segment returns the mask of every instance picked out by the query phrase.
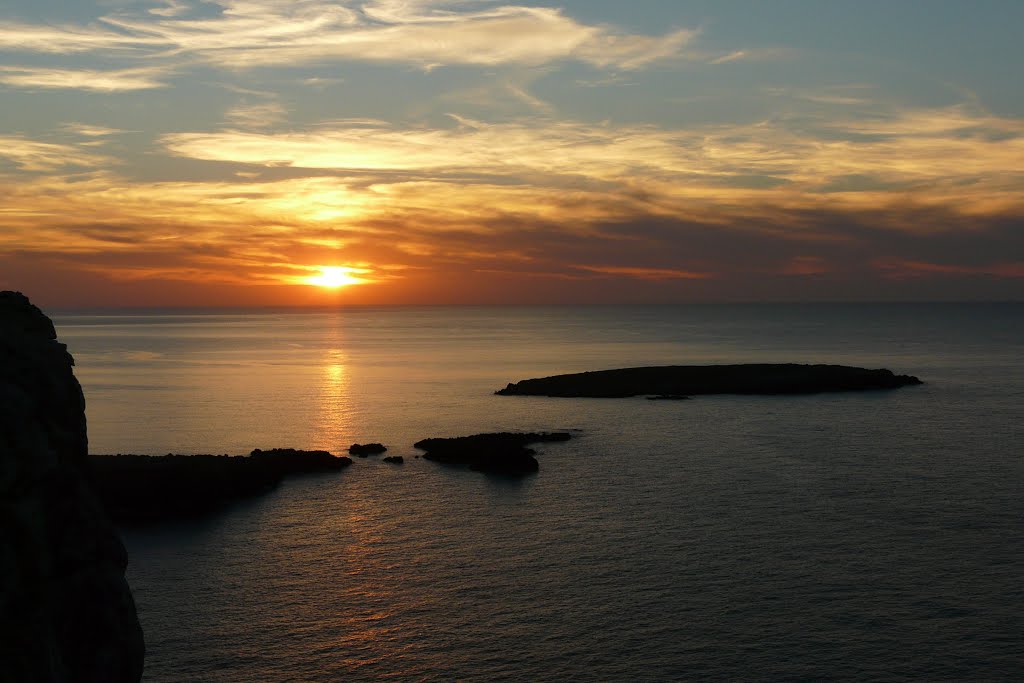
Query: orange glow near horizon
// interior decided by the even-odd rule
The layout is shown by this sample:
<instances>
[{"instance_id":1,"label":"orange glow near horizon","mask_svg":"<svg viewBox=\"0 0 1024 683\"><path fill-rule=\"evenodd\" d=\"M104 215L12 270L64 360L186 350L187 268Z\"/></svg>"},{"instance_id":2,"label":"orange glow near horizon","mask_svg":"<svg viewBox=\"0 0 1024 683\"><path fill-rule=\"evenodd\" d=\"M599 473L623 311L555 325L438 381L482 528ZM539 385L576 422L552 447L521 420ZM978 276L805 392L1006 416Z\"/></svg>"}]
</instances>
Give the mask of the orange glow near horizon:
<instances>
[{"instance_id":1,"label":"orange glow near horizon","mask_svg":"<svg viewBox=\"0 0 1024 683\"><path fill-rule=\"evenodd\" d=\"M347 267L331 266L321 266L318 274L302 278L301 283L328 289L337 289L353 285L367 283L366 279L355 276L354 273L362 273L366 270Z\"/></svg>"}]
</instances>

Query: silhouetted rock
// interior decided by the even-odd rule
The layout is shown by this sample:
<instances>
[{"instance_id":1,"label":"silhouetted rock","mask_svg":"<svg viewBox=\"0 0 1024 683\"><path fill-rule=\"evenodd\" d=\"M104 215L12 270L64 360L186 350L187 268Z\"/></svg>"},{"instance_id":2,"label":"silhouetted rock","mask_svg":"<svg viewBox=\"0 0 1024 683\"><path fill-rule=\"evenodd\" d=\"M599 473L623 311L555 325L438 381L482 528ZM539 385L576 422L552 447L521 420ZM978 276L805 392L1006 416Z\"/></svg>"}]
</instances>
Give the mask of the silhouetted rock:
<instances>
[{"instance_id":1,"label":"silhouetted rock","mask_svg":"<svg viewBox=\"0 0 1024 683\"><path fill-rule=\"evenodd\" d=\"M500 395L521 395L563 397L617 398L644 395L676 396L710 394L801 394L889 389L922 383L917 377L897 375L886 369L868 369L837 365L745 364L741 365L682 366L643 367L587 372L524 380L496 392Z\"/></svg>"},{"instance_id":2,"label":"silhouetted rock","mask_svg":"<svg viewBox=\"0 0 1024 683\"><path fill-rule=\"evenodd\" d=\"M334 456L326 451L307 451L292 449L275 449L264 451L256 448L249 456L205 455L98 455L90 457L95 471L98 492L111 517L123 524L139 524L198 517L219 511L234 501L263 494L275 488L288 475L339 471L353 462L350 458Z\"/></svg>"},{"instance_id":3,"label":"silhouetted rock","mask_svg":"<svg viewBox=\"0 0 1024 683\"><path fill-rule=\"evenodd\" d=\"M350 455L354 455L358 457L364 458L371 455L378 455L388 451L387 447L380 443L371 443L369 444L353 444L349 447L348 451Z\"/></svg>"},{"instance_id":4,"label":"silhouetted rock","mask_svg":"<svg viewBox=\"0 0 1024 683\"><path fill-rule=\"evenodd\" d=\"M689 400L692 398L690 396L682 395L656 395L654 396L648 396L646 399L654 401L676 401Z\"/></svg>"},{"instance_id":5,"label":"silhouetted rock","mask_svg":"<svg viewBox=\"0 0 1024 683\"><path fill-rule=\"evenodd\" d=\"M351 464L353 460L344 456L335 456L329 452L320 450L302 450L277 448L269 450L254 449L250 454L250 459L256 463L266 466L283 477L295 474L299 474L338 471Z\"/></svg>"},{"instance_id":6,"label":"silhouetted rock","mask_svg":"<svg viewBox=\"0 0 1024 683\"><path fill-rule=\"evenodd\" d=\"M470 469L483 472L510 475L522 475L538 471L539 465L534 456L536 452L527 446L534 443L568 441L572 435L563 432L547 433L504 433L479 434L452 438L429 438L416 442L414 446L426 452L423 457L428 460L449 464L468 465Z\"/></svg>"},{"instance_id":7,"label":"silhouetted rock","mask_svg":"<svg viewBox=\"0 0 1024 683\"><path fill-rule=\"evenodd\" d=\"M0 681L116 683L141 680L145 645L131 593L124 577L127 559L124 547L89 484L86 423L82 390L72 371L73 359L57 338L52 322L22 294L0 291Z\"/></svg>"},{"instance_id":8,"label":"silhouetted rock","mask_svg":"<svg viewBox=\"0 0 1024 683\"><path fill-rule=\"evenodd\" d=\"M395 464L404 464L404 456L388 456L383 459L384 462Z\"/></svg>"}]
</instances>

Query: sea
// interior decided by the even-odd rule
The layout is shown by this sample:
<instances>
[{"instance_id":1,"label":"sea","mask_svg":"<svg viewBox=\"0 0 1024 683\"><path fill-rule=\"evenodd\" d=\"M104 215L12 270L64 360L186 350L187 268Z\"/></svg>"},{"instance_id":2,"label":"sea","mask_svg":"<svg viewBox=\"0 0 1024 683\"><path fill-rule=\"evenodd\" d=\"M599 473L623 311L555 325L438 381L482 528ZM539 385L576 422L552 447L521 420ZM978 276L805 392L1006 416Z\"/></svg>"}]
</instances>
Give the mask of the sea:
<instances>
[{"instance_id":1,"label":"sea","mask_svg":"<svg viewBox=\"0 0 1024 683\"><path fill-rule=\"evenodd\" d=\"M394 307L321 310L182 310L62 311L53 316L85 391L91 453L248 454L253 448L295 447L344 454L350 444L382 441L404 466L368 457L339 473L291 478L265 496L243 501L208 519L122 530L129 555L128 573L147 643L145 681L152 683L290 681L1008 681L1024 679L1024 303L911 303L525 307ZM496 396L508 382L569 372L651 365L759 362L837 363L917 375L925 384L888 391L797 396L703 396L687 401ZM539 473L523 478L496 477L422 460L412 443L427 437L519 430L573 432L571 442L538 445Z\"/></svg>"}]
</instances>

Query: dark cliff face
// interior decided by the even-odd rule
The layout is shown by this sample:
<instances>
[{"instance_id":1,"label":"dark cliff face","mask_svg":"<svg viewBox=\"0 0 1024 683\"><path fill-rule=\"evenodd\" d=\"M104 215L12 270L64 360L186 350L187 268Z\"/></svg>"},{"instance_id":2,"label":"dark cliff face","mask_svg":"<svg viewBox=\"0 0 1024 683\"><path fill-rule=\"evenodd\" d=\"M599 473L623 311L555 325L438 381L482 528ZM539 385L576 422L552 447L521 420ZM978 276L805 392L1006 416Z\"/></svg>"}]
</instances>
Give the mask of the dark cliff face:
<instances>
[{"instance_id":1,"label":"dark cliff face","mask_svg":"<svg viewBox=\"0 0 1024 683\"><path fill-rule=\"evenodd\" d=\"M52 322L22 294L0 291L0 681L79 682L113 683L141 680L144 646L132 596L124 577L127 556L118 535L101 508L89 484L86 423L82 390L72 371L73 360L63 344L58 343Z\"/></svg>"}]
</instances>

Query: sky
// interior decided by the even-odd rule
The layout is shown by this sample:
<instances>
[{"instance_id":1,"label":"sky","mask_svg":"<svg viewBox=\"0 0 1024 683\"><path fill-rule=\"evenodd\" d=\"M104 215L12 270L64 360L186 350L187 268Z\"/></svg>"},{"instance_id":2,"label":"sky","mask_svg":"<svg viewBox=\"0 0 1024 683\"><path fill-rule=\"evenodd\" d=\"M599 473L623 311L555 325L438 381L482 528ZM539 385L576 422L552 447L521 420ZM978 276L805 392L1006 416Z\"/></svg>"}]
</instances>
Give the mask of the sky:
<instances>
[{"instance_id":1,"label":"sky","mask_svg":"<svg viewBox=\"0 0 1024 683\"><path fill-rule=\"evenodd\" d=\"M743 301L1023 300L1024 292L1024 3L1019 0L567 0L555 2L468 0L0 0L0 289L19 289L46 306L259 306L342 304L665 303Z\"/></svg>"}]
</instances>

